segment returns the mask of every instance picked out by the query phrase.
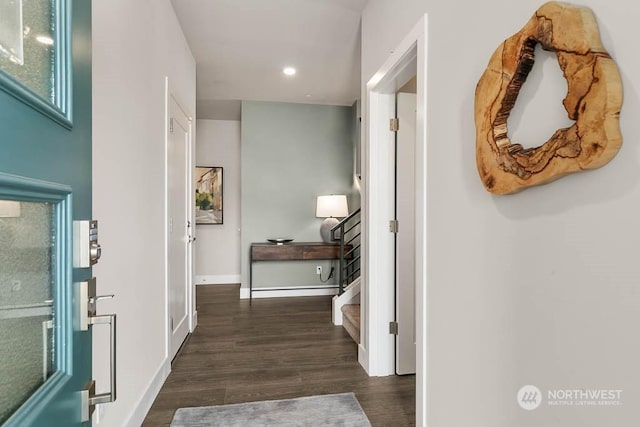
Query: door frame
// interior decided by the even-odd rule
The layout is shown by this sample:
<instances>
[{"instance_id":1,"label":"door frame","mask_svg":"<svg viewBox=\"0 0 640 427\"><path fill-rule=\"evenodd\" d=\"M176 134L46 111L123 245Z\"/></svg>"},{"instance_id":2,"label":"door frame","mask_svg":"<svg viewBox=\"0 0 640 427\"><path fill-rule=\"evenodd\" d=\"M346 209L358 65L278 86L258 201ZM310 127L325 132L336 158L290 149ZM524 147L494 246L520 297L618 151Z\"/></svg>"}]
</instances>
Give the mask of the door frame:
<instances>
[{"instance_id":1,"label":"door frame","mask_svg":"<svg viewBox=\"0 0 640 427\"><path fill-rule=\"evenodd\" d=\"M188 200L187 217L191 222L192 235L195 236L195 215L193 195L193 169L195 165L194 129L193 116L189 110L185 108L183 103L170 83L169 77L165 75L165 115L164 138L164 225L168 224L169 212L169 186L168 179L169 161L168 157L169 149L171 111L172 98L183 111L188 119L188 128L189 141L187 151L188 165L186 178ZM170 322L169 289L169 238L168 227L164 228L164 279L165 309L165 358L169 359L171 350L171 338L172 334ZM197 324L195 285L193 278L194 271L193 256L193 242L187 242L187 283L189 284L187 293L189 332L193 332Z\"/></svg>"},{"instance_id":2,"label":"door frame","mask_svg":"<svg viewBox=\"0 0 640 427\"><path fill-rule=\"evenodd\" d=\"M428 17L426 13L407 34L366 86L365 111L366 123L363 150L364 169L363 192L363 220L364 226L363 243L364 253L362 274L363 283L361 299L363 332L362 343L359 347L359 362L371 376L395 375L395 338L389 332L389 322L395 321L395 258L393 234L389 230L389 220L393 219L394 193L392 168L389 164L395 136L389 130L389 119L395 116L395 91L399 88L398 83L417 70L417 109L415 159L415 205L416 353L416 426L426 426L427 398L426 380L427 364L426 355L427 329L426 325L427 309L426 301L427 289L426 261L427 241L426 215L427 137L426 126Z\"/></svg>"}]
</instances>

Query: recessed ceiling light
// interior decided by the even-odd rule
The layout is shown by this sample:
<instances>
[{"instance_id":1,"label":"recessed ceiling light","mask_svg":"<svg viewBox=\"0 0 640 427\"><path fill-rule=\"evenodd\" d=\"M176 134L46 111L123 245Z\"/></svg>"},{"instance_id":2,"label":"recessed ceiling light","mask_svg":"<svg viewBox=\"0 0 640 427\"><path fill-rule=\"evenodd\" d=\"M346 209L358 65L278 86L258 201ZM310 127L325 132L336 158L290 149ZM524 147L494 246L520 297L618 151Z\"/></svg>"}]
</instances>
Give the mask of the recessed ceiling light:
<instances>
[{"instance_id":1,"label":"recessed ceiling light","mask_svg":"<svg viewBox=\"0 0 640 427\"><path fill-rule=\"evenodd\" d=\"M292 67L286 67L283 69L283 73L288 76L292 76L296 74L296 69Z\"/></svg>"},{"instance_id":2,"label":"recessed ceiling light","mask_svg":"<svg viewBox=\"0 0 640 427\"><path fill-rule=\"evenodd\" d=\"M310 94L305 94L306 99L307 98L311 98L313 96Z\"/></svg>"},{"instance_id":3,"label":"recessed ceiling light","mask_svg":"<svg viewBox=\"0 0 640 427\"><path fill-rule=\"evenodd\" d=\"M36 40L41 43L47 45L53 45L54 43L53 39L50 37L41 35L36 37Z\"/></svg>"}]
</instances>

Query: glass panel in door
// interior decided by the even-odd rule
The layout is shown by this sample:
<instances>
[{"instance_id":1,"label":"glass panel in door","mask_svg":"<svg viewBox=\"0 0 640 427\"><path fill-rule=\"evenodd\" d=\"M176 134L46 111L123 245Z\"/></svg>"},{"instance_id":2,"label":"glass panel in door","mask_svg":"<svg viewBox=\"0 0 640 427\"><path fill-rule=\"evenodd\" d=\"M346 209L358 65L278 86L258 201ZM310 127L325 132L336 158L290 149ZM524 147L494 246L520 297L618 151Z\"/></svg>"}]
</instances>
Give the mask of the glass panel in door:
<instances>
[{"instance_id":1,"label":"glass panel in door","mask_svg":"<svg viewBox=\"0 0 640 427\"><path fill-rule=\"evenodd\" d=\"M55 92L56 77L55 68L55 54L56 44L55 25L56 17L54 8L56 3L50 0L0 0L0 46L0 68L45 100L56 105Z\"/></svg>"},{"instance_id":2,"label":"glass panel in door","mask_svg":"<svg viewBox=\"0 0 640 427\"><path fill-rule=\"evenodd\" d=\"M0 379L0 424L7 420L55 371L56 361L54 326L56 322L53 301L55 297L56 259L55 242L56 230L55 205L44 202L23 202L0 200Z\"/></svg>"}]
</instances>

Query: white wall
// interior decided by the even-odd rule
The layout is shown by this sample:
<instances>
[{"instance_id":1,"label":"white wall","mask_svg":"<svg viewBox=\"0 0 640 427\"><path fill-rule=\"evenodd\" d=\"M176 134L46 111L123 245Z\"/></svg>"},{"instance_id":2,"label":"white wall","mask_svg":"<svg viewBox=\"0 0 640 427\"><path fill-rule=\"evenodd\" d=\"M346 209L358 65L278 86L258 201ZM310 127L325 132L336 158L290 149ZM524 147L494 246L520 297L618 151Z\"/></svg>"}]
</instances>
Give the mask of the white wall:
<instances>
[{"instance_id":1,"label":"white wall","mask_svg":"<svg viewBox=\"0 0 640 427\"><path fill-rule=\"evenodd\" d=\"M223 225L197 225L197 238L195 247L196 277L196 284L240 283L240 122L227 120L197 120L198 136L196 147L196 164L202 166L212 166L223 167L223 194L224 200Z\"/></svg>"},{"instance_id":2,"label":"white wall","mask_svg":"<svg viewBox=\"0 0 640 427\"><path fill-rule=\"evenodd\" d=\"M164 181L165 173L165 76L169 76L172 89L186 109L195 116L195 62L185 41L169 0L113 0L93 3L93 217L99 220L99 238L103 248L103 256L93 273L98 278L98 294L115 294L115 299L98 302L98 313L116 312L118 316L118 394L116 403L105 405L99 425L112 426L139 425L169 368L165 347L166 334ZM108 336L96 329L94 333L94 373L99 393L108 387Z\"/></svg>"},{"instance_id":3,"label":"white wall","mask_svg":"<svg viewBox=\"0 0 640 427\"><path fill-rule=\"evenodd\" d=\"M499 0L449 2L422 0L371 0L363 14L362 82L364 86L423 13L429 12L428 56L427 241L428 356L427 409L429 427L443 427L632 426L640 419L640 345L635 333L640 321L640 264L637 260L640 228L635 225L640 214L640 162L637 141L640 136L639 114L640 66L636 45L640 6L622 1L582 0L596 12L604 43L619 66L626 95L620 121L625 142L618 156L602 169L566 177L554 183L510 196L492 196L483 189L475 165L474 93L476 84L494 50L503 40L520 29L542 3L530 0L514 2ZM537 385L545 395L549 389L622 389L623 407L550 407L544 404L533 412L524 411L516 404L516 391L527 383ZM547 101L557 102L555 95L536 94L536 103L520 97L518 105L526 114L511 131L523 134L521 125L548 126ZM563 81L555 80L545 87L551 92L567 91ZM541 67L535 67L529 80L541 82Z\"/></svg>"}]
</instances>

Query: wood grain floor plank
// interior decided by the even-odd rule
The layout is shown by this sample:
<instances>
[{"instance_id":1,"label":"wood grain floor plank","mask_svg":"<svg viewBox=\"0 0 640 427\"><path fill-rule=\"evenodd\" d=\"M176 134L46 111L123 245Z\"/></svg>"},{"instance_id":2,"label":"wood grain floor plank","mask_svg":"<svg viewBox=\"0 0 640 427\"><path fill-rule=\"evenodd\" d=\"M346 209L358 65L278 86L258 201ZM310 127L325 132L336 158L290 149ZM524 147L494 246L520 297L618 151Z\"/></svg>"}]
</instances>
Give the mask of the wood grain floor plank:
<instances>
[{"instance_id":1,"label":"wood grain floor plank","mask_svg":"<svg viewBox=\"0 0 640 427\"><path fill-rule=\"evenodd\" d=\"M415 426L415 376L368 377L357 361L357 347L342 327L333 326L331 322L331 297L317 297L258 299L250 306L247 300L239 300L239 285L197 286L197 305L199 325L174 362L169 376L145 420L143 426L156 427L169 426L175 412L180 407L204 406L290 398L335 393L354 392L373 426Z\"/></svg>"}]
</instances>

